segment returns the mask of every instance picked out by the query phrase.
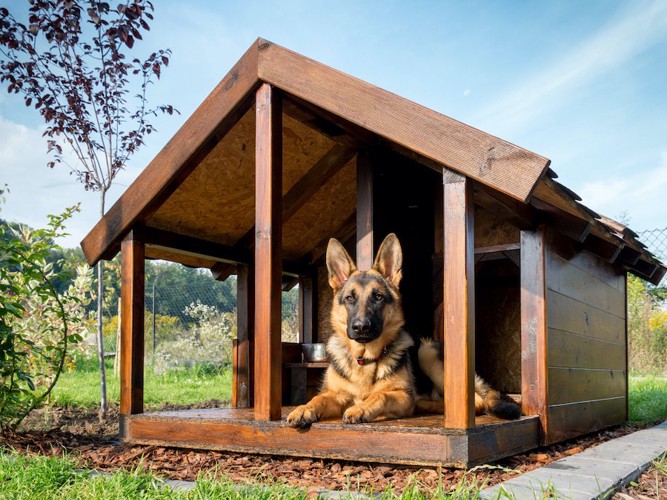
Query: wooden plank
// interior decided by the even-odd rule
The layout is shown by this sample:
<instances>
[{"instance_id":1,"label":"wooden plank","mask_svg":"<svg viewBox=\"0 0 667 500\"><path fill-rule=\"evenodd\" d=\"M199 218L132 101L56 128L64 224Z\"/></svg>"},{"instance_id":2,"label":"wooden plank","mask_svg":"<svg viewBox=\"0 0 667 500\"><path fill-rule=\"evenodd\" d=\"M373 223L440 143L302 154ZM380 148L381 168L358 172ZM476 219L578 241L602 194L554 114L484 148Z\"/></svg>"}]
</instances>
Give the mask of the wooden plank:
<instances>
[{"instance_id":1,"label":"wooden plank","mask_svg":"<svg viewBox=\"0 0 667 500\"><path fill-rule=\"evenodd\" d=\"M626 377L625 370L596 369L580 368L564 368L548 367L548 381L549 404L554 405L619 397L625 397L627 392Z\"/></svg>"},{"instance_id":2,"label":"wooden plank","mask_svg":"<svg viewBox=\"0 0 667 500\"><path fill-rule=\"evenodd\" d=\"M268 84L263 84L257 92L256 114L256 183L255 298L255 365L254 406L255 418L259 420L280 420L281 400L281 289L282 261L281 256L282 234L282 115L279 94Z\"/></svg>"},{"instance_id":3,"label":"wooden plank","mask_svg":"<svg viewBox=\"0 0 667 500\"><path fill-rule=\"evenodd\" d=\"M264 41L260 47L258 74L260 78L300 98L391 141L522 201L528 198L537 182L546 171L549 160L419 105L276 45Z\"/></svg>"},{"instance_id":4,"label":"wooden plank","mask_svg":"<svg viewBox=\"0 0 667 500\"><path fill-rule=\"evenodd\" d=\"M580 243L584 242L590 234L593 226L593 221L590 217L583 219L537 198L533 198L530 203L540 211L540 215L555 229L562 234Z\"/></svg>"},{"instance_id":5,"label":"wooden plank","mask_svg":"<svg viewBox=\"0 0 667 500\"><path fill-rule=\"evenodd\" d=\"M442 429L442 417L427 416L352 425L344 424L337 420L319 422L305 430L290 429L283 422L255 421L242 409L205 409L196 410L152 413L130 418L127 426L129 430L125 442L233 451L237 452L330 458L412 465L443 465L461 467L474 465L536 446L536 418L526 418L513 422L485 419L480 419L480 426L471 435L463 431ZM475 462L468 460L469 449L475 449ZM284 415L292 408L284 407Z\"/></svg>"},{"instance_id":6,"label":"wooden plank","mask_svg":"<svg viewBox=\"0 0 667 500\"><path fill-rule=\"evenodd\" d=\"M597 277L572 264L550 250L547 254L548 278L547 287L551 290L575 299L579 301L590 305L619 317L625 317L625 296L623 291L609 285Z\"/></svg>"},{"instance_id":7,"label":"wooden plank","mask_svg":"<svg viewBox=\"0 0 667 500\"><path fill-rule=\"evenodd\" d=\"M547 291L548 313L548 324L550 328L594 338L613 343L625 345L625 319L612 314L553 291Z\"/></svg>"},{"instance_id":8,"label":"wooden plank","mask_svg":"<svg viewBox=\"0 0 667 500\"><path fill-rule=\"evenodd\" d=\"M125 416L143 412L144 368L144 309L145 269L144 247L140 230L135 229L128 234L122 242L121 271L121 359L120 376L121 380L120 414Z\"/></svg>"},{"instance_id":9,"label":"wooden plank","mask_svg":"<svg viewBox=\"0 0 667 500\"><path fill-rule=\"evenodd\" d=\"M368 150L361 150L357 155L357 161L356 165L357 169L357 226L356 265L361 270L368 270L372 267L374 259L373 210L373 168L371 154Z\"/></svg>"},{"instance_id":10,"label":"wooden plank","mask_svg":"<svg viewBox=\"0 0 667 500\"><path fill-rule=\"evenodd\" d=\"M621 424L627 419L626 402L625 396L612 399L560 405L549 407L550 428L546 440L546 445L583 435L615 425Z\"/></svg>"},{"instance_id":11,"label":"wooden plank","mask_svg":"<svg viewBox=\"0 0 667 500\"><path fill-rule=\"evenodd\" d=\"M235 363L233 370L235 381L232 389L236 391L236 399L232 399L232 406L242 408L250 407L254 388L252 377L253 370L251 364L253 353L250 347L254 341L254 278L252 266L239 265L237 276L237 338L236 355L233 359Z\"/></svg>"},{"instance_id":12,"label":"wooden plank","mask_svg":"<svg viewBox=\"0 0 667 500\"><path fill-rule=\"evenodd\" d=\"M553 367L578 368L594 368L598 369L605 368L616 370L626 370L627 356L626 343L614 343L582 335L574 334L549 327L548 336L549 365Z\"/></svg>"},{"instance_id":13,"label":"wooden plank","mask_svg":"<svg viewBox=\"0 0 667 500\"><path fill-rule=\"evenodd\" d=\"M81 244L88 263L93 266L100 258L112 258L117 251L118 243L124 234L136 223L145 221L194 169L241 117L252 104L253 92L260 83L257 75L258 53L258 42L255 42L165 146L84 239Z\"/></svg>"},{"instance_id":14,"label":"wooden plank","mask_svg":"<svg viewBox=\"0 0 667 500\"><path fill-rule=\"evenodd\" d=\"M472 199L472 187L470 181L461 175L443 168L444 230L443 251L444 255L443 276L443 295L444 299L443 318L445 337L444 366L445 427L464 429L474 427L475 423L474 399L475 317L474 234L474 209Z\"/></svg>"},{"instance_id":15,"label":"wooden plank","mask_svg":"<svg viewBox=\"0 0 667 500\"><path fill-rule=\"evenodd\" d=\"M521 230L521 290L520 294L521 308L521 384L522 410L524 415L539 415L542 441L548 432L549 424L547 409L548 396L547 375L547 312L546 289L546 227L540 226L534 231Z\"/></svg>"},{"instance_id":16,"label":"wooden plank","mask_svg":"<svg viewBox=\"0 0 667 500\"><path fill-rule=\"evenodd\" d=\"M621 291L625 290L625 273L616 266L611 265L599 256L586 251L582 252L578 252L573 256L566 259L568 263L578 268L614 288Z\"/></svg>"},{"instance_id":17,"label":"wooden plank","mask_svg":"<svg viewBox=\"0 0 667 500\"><path fill-rule=\"evenodd\" d=\"M299 341L303 343L312 343L317 337L316 326L317 311L316 313L317 301L317 296L315 286L315 280L311 277L300 277L299 282Z\"/></svg>"},{"instance_id":18,"label":"wooden plank","mask_svg":"<svg viewBox=\"0 0 667 500\"><path fill-rule=\"evenodd\" d=\"M248 263L252 260L252 255L250 251L219 244L215 242L204 240L150 227L144 227L145 243L147 247L162 248L166 249L187 255L207 258L228 263Z\"/></svg>"},{"instance_id":19,"label":"wooden plank","mask_svg":"<svg viewBox=\"0 0 667 500\"><path fill-rule=\"evenodd\" d=\"M539 221L539 215L537 210L530 205L519 201L481 184L477 183L475 186L475 203L481 206L490 212L496 214L514 226L520 229L534 229L537 225Z\"/></svg>"}]
</instances>

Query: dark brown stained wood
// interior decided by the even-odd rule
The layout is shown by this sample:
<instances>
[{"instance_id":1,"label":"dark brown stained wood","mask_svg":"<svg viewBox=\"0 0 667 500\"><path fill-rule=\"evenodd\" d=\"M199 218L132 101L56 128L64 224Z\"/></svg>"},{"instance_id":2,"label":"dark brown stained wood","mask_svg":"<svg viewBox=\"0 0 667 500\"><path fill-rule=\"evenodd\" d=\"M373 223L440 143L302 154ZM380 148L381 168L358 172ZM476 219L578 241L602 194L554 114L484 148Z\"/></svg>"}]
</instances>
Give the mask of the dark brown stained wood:
<instances>
[{"instance_id":1,"label":"dark brown stained wood","mask_svg":"<svg viewBox=\"0 0 667 500\"><path fill-rule=\"evenodd\" d=\"M252 104L252 93L259 84L257 69L258 43L254 43L167 144L84 239L81 244L88 263L92 265L102 258L113 257L119 240L134 223L144 221L180 184L215 145L220 137L224 136Z\"/></svg>"},{"instance_id":2,"label":"dark brown stained wood","mask_svg":"<svg viewBox=\"0 0 667 500\"><path fill-rule=\"evenodd\" d=\"M590 235L584 243L584 248L593 253L599 256L607 262L611 263L615 263L619 257L620 253L625 246L624 242L617 245L612 244L594 235Z\"/></svg>"},{"instance_id":3,"label":"dark brown stained wood","mask_svg":"<svg viewBox=\"0 0 667 500\"><path fill-rule=\"evenodd\" d=\"M519 250L521 249L520 243L509 243L509 244L489 246L487 247L479 247L474 249L474 253L477 255L497 253L501 253Z\"/></svg>"},{"instance_id":4,"label":"dark brown stained wood","mask_svg":"<svg viewBox=\"0 0 667 500\"><path fill-rule=\"evenodd\" d=\"M402 146L523 201L529 197L535 185L548 168L549 160L482 132L450 118L276 45L265 41L260 44L258 71L259 78L280 88L289 93Z\"/></svg>"},{"instance_id":5,"label":"dark brown stained wood","mask_svg":"<svg viewBox=\"0 0 667 500\"><path fill-rule=\"evenodd\" d=\"M255 354L254 413L257 420L280 420L281 402L281 324L282 226L281 222L282 208L282 115L279 94L268 84L263 84L257 92L256 103L256 183L255 298Z\"/></svg>"},{"instance_id":6,"label":"dark brown stained wood","mask_svg":"<svg viewBox=\"0 0 667 500\"><path fill-rule=\"evenodd\" d=\"M148 260L165 260L171 262L182 264L182 265L194 268L211 269L217 262L211 258L199 257L195 255L187 255L177 251L172 251L168 249L146 246L145 251L145 258Z\"/></svg>"},{"instance_id":7,"label":"dark brown stained wood","mask_svg":"<svg viewBox=\"0 0 667 500\"><path fill-rule=\"evenodd\" d=\"M537 424L535 418L523 418L518 421L503 421L486 416L478 417L479 427L472 431L442 429L442 416L422 416L404 419L379 421L368 424L349 425L337 420L318 422L308 429L300 430L289 428L283 422L261 421L254 419L251 410L227 408L150 413L128 419L125 442L293 456L303 456L414 465L443 465L459 467L470 466L496 459L537 446ZM283 417L293 408L283 407Z\"/></svg>"},{"instance_id":8,"label":"dark brown stained wood","mask_svg":"<svg viewBox=\"0 0 667 500\"><path fill-rule=\"evenodd\" d=\"M621 251L616 262L626 265L630 266L634 266L638 261L641 255L639 251L629 246L625 246Z\"/></svg>"},{"instance_id":9,"label":"dark brown stained wood","mask_svg":"<svg viewBox=\"0 0 667 500\"><path fill-rule=\"evenodd\" d=\"M237 276L237 329L236 354L234 358L233 374L235 379L233 385L232 405L241 408L251 407L251 399L254 393L254 386L252 378L253 371L252 367L253 353L250 346L254 343L254 276L252 266L239 265ZM236 392L236 398L233 397Z\"/></svg>"},{"instance_id":10,"label":"dark brown stained wood","mask_svg":"<svg viewBox=\"0 0 667 500\"><path fill-rule=\"evenodd\" d=\"M530 203L540 211L541 215L551 226L562 234L580 243L584 242L591 232L593 225L592 219L582 219L559 208L543 201L537 198L533 198Z\"/></svg>"},{"instance_id":11,"label":"dark brown stained wood","mask_svg":"<svg viewBox=\"0 0 667 500\"><path fill-rule=\"evenodd\" d=\"M332 236L328 236L319 241L309 253L302 260L303 265L319 265L323 263L330 238L333 237L344 243L356 236L356 213L345 219L341 225L335 230L333 232Z\"/></svg>"},{"instance_id":12,"label":"dark brown stained wood","mask_svg":"<svg viewBox=\"0 0 667 500\"><path fill-rule=\"evenodd\" d=\"M475 203L520 229L534 229L537 225L539 221L539 214L537 210L530 205L517 200L492 189L487 186L476 183L474 197Z\"/></svg>"},{"instance_id":13,"label":"dark brown stained wood","mask_svg":"<svg viewBox=\"0 0 667 500\"><path fill-rule=\"evenodd\" d=\"M625 317L625 298L624 293L595 276L585 271L552 252L547 252L548 278L548 288L553 291L591 305L597 308L620 317Z\"/></svg>"},{"instance_id":14,"label":"dark brown stained wood","mask_svg":"<svg viewBox=\"0 0 667 500\"><path fill-rule=\"evenodd\" d=\"M147 247L162 249L166 249L187 255L199 257L210 258L214 260L235 263L249 263L253 255L247 250L241 250L214 242L182 235L159 229L148 227L144 227L145 243Z\"/></svg>"},{"instance_id":15,"label":"dark brown stained wood","mask_svg":"<svg viewBox=\"0 0 667 500\"><path fill-rule=\"evenodd\" d=\"M361 270L369 270L372 266L374 258L373 235L373 168L371 154L368 150L362 150L357 155L356 169L357 189L357 232L356 265Z\"/></svg>"},{"instance_id":16,"label":"dark brown stained wood","mask_svg":"<svg viewBox=\"0 0 667 500\"><path fill-rule=\"evenodd\" d=\"M444 356L445 371L444 375L445 399L445 427L464 429L475 426L474 398L475 292L474 265L474 209L472 199L472 186L468 179L450 170L443 169L444 198L444 240L443 244L444 262L443 280L445 349Z\"/></svg>"},{"instance_id":17,"label":"dark brown stained wood","mask_svg":"<svg viewBox=\"0 0 667 500\"><path fill-rule=\"evenodd\" d=\"M566 296L549 290L547 294L548 313L547 317L549 327L555 329L570 333L577 334L617 344L625 344L624 331L625 318L620 317Z\"/></svg>"},{"instance_id":18,"label":"dark brown stained wood","mask_svg":"<svg viewBox=\"0 0 667 500\"><path fill-rule=\"evenodd\" d=\"M135 229L128 234L122 242L121 271L121 361L120 374L121 382L120 407L119 411L121 415L139 414L143 412L144 368L144 304L145 270L144 247L140 230Z\"/></svg>"},{"instance_id":19,"label":"dark brown stained wood","mask_svg":"<svg viewBox=\"0 0 667 500\"><path fill-rule=\"evenodd\" d=\"M633 272L644 279L651 282L655 281L653 278L656 273L663 269L659 263L655 262L649 262L645 260L640 258L633 267Z\"/></svg>"},{"instance_id":20,"label":"dark brown stained wood","mask_svg":"<svg viewBox=\"0 0 667 500\"><path fill-rule=\"evenodd\" d=\"M610 286L621 291L625 291L625 273L616 266L612 266L597 255L592 254L587 251L582 252L578 252L573 256L565 259L569 264L578 268Z\"/></svg>"},{"instance_id":21,"label":"dark brown stained wood","mask_svg":"<svg viewBox=\"0 0 667 500\"><path fill-rule=\"evenodd\" d=\"M559 368L549 367L548 371L549 383L549 404L554 405L584 401L607 399L618 397L625 397L627 392L625 369L619 370L579 368Z\"/></svg>"},{"instance_id":22,"label":"dark brown stained wood","mask_svg":"<svg viewBox=\"0 0 667 500\"><path fill-rule=\"evenodd\" d=\"M495 210L489 210L477 205L475 207L475 245L480 248L496 246L501 245L516 244L520 243L520 231L518 227L508 222L503 216L502 212Z\"/></svg>"},{"instance_id":23,"label":"dark brown stained wood","mask_svg":"<svg viewBox=\"0 0 667 500\"><path fill-rule=\"evenodd\" d=\"M299 280L299 330L300 342L307 343L312 343L317 337L316 326L317 311L316 313L317 301L317 292L315 286L315 280L311 277L301 277Z\"/></svg>"},{"instance_id":24,"label":"dark brown stained wood","mask_svg":"<svg viewBox=\"0 0 667 500\"><path fill-rule=\"evenodd\" d=\"M237 272L237 268L236 264L232 264L224 262L216 262L210 269L212 275L215 280L220 281L225 281L228 277Z\"/></svg>"},{"instance_id":25,"label":"dark brown stained wood","mask_svg":"<svg viewBox=\"0 0 667 500\"><path fill-rule=\"evenodd\" d=\"M552 367L601 369L606 368L614 370L626 370L627 357L625 343L615 343L583 335L575 334L552 328L548 329L548 341L549 363Z\"/></svg>"},{"instance_id":26,"label":"dark brown stained wood","mask_svg":"<svg viewBox=\"0 0 667 500\"><path fill-rule=\"evenodd\" d=\"M535 231L521 231L521 344L522 410L525 415L540 415L541 439L548 433L549 425L547 410L548 393L547 380L547 312L546 289L546 228L540 225Z\"/></svg>"},{"instance_id":27,"label":"dark brown stained wood","mask_svg":"<svg viewBox=\"0 0 667 500\"><path fill-rule=\"evenodd\" d=\"M488 463L499 459L504 456L510 456L536 448L539 444L539 419L535 417L525 418L519 420L507 421L506 425L494 426L492 432L484 426L478 427L469 435L468 450L468 460L469 464L482 463Z\"/></svg>"},{"instance_id":28,"label":"dark brown stained wood","mask_svg":"<svg viewBox=\"0 0 667 500\"><path fill-rule=\"evenodd\" d=\"M627 419L626 400L625 396L612 399L551 406L549 408L550 429L545 444L550 444L583 435L615 425L623 423Z\"/></svg>"}]
</instances>

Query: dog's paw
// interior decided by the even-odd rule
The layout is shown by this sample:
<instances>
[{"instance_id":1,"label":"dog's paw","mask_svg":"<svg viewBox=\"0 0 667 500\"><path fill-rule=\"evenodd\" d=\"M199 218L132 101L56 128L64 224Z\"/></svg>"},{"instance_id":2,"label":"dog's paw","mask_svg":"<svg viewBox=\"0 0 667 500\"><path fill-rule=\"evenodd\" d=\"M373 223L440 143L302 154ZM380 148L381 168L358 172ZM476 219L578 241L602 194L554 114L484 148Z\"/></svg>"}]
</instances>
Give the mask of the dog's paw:
<instances>
[{"instance_id":1,"label":"dog's paw","mask_svg":"<svg viewBox=\"0 0 667 500\"><path fill-rule=\"evenodd\" d=\"M342 418L343 422L349 424L364 423L372 421L374 417L363 407L361 405L357 405L349 408L345 411Z\"/></svg>"},{"instance_id":2,"label":"dog's paw","mask_svg":"<svg viewBox=\"0 0 667 500\"><path fill-rule=\"evenodd\" d=\"M310 425L318 420L318 418L314 410L310 408L306 405L301 405L293 410L287 417L287 424L291 427L297 428L301 427L305 427Z\"/></svg>"}]
</instances>

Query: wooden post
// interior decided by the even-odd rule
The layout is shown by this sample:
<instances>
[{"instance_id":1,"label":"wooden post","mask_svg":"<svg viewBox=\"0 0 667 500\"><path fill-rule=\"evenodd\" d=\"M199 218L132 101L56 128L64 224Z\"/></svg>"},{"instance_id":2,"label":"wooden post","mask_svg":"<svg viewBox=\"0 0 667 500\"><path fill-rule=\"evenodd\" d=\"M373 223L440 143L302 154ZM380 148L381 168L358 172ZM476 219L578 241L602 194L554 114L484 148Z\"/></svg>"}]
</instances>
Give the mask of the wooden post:
<instances>
[{"instance_id":1,"label":"wooden post","mask_svg":"<svg viewBox=\"0 0 667 500\"><path fill-rule=\"evenodd\" d=\"M371 156L368 150L362 150L358 152L356 159L357 191L357 246L356 265L361 270L368 270L372 267L374 258L373 229L373 172Z\"/></svg>"},{"instance_id":2,"label":"wooden post","mask_svg":"<svg viewBox=\"0 0 667 500\"><path fill-rule=\"evenodd\" d=\"M144 281L145 249L143 241L137 231L133 229L121 243L121 351L121 359L120 376L121 380L120 409L120 415L125 417L134 414L143 413L144 359Z\"/></svg>"},{"instance_id":3,"label":"wooden post","mask_svg":"<svg viewBox=\"0 0 667 500\"><path fill-rule=\"evenodd\" d=\"M254 305L253 301L254 295L254 277L250 266L239 264L237 268L237 338L234 345L233 364L232 406L240 408L247 408L251 406L252 385L251 374L251 351L250 346L254 336Z\"/></svg>"},{"instance_id":4,"label":"wooden post","mask_svg":"<svg viewBox=\"0 0 667 500\"><path fill-rule=\"evenodd\" d=\"M521 376L522 412L526 415L540 415L542 443L547 435L548 426L547 399L547 356L546 347L547 337L546 284L546 231L543 225L533 231L521 230L521 291L520 295L521 311Z\"/></svg>"},{"instance_id":5,"label":"wooden post","mask_svg":"<svg viewBox=\"0 0 667 500\"><path fill-rule=\"evenodd\" d=\"M255 343L254 414L256 420L279 420L281 416L281 287L282 265L281 259L282 231L282 122L281 101L276 89L265 83L258 90L256 96L256 181L255 260Z\"/></svg>"},{"instance_id":6,"label":"wooden post","mask_svg":"<svg viewBox=\"0 0 667 500\"><path fill-rule=\"evenodd\" d=\"M311 277L299 277L299 341L303 343L312 343L316 335L314 331L314 327L316 323L316 296L314 286L315 280Z\"/></svg>"},{"instance_id":7,"label":"wooden post","mask_svg":"<svg viewBox=\"0 0 667 500\"><path fill-rule=\"evenodd\" d=\"M470 180L455 172L444 168L443 173L444 195L443 212L444 226L443 256L444 260L443 291L443 312L445 349L444 356L445 373L444 378L445 428L465 429L475 427L474 394L474 380L475 374L474 361L475 329L474 272L474 210L472 198L472 188Z\"/></svg>"}]
</instances>

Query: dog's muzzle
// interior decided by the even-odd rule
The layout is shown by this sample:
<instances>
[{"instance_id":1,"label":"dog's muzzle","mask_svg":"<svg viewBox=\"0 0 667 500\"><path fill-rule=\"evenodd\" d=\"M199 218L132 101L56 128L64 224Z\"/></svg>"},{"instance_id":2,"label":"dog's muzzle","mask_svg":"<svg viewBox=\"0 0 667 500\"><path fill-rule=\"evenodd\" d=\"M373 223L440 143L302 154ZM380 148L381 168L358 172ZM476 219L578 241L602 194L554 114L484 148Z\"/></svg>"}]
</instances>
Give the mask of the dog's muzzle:
<instances>
[{"instance_id":1,"label":"dog's muzzle","mask_svg":"<svg viewBox=\"0 0 667 500\"><path fill-rule=\"evenodd\" d=\"M352 340L361 343L367 343L378 338L380 334L380 330L374 326L371 320L367 318L355 318L350 323L347 330L348 337Z\"/></svg>"}]
</instances>

